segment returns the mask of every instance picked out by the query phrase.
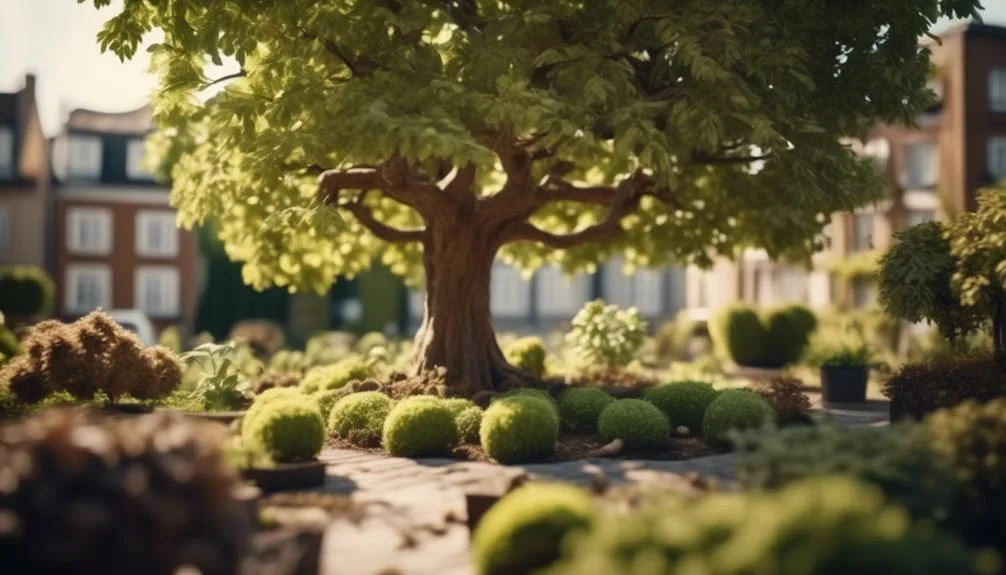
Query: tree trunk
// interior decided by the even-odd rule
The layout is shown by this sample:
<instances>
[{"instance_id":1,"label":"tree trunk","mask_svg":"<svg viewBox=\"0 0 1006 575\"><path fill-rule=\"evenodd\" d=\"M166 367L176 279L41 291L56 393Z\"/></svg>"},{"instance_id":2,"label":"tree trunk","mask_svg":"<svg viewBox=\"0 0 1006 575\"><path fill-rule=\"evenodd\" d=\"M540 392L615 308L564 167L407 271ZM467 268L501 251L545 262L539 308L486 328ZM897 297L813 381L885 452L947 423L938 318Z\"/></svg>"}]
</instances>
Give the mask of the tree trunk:
<instances>
[{"instance_id":1,"label":"tree trunk","mask_svg":"<svg viewBox=\"0 0 1006 575\"><path fill-rule=\"evenodd\" d=\"M434 228L424 243L424 259L426 286L424 318L416 337L411 372L416 374L439 367L446 367L450 386L468 395L483 391L500 391L507 380L514 378L528 379L529 375L509 365L498 345L492 323L490 304L490 284L492 264L497 249L486 230L477 228L473 219L440 232Z\"/></svg>"}]
</instances>

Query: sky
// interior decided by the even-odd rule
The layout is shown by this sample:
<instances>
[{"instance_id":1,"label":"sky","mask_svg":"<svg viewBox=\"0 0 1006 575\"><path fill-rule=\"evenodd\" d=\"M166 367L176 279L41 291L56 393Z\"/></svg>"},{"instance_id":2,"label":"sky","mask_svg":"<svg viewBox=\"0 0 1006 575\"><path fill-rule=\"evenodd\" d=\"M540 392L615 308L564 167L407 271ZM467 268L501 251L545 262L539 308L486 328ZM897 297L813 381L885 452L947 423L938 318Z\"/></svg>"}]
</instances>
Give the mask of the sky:
<instances>
[{"instance_id":1,"label":"sky","mask_svg":"<svg viewBox=\"0 0 1006 575\"><path fill-rule=\"evenodd\" d=\"M44 131L49 135L55 135L70 109L81 107L113 112L131 110L144 105L156 81L147 71L146 53L141 53L135 60L122 63L112 54L100 54L94 38L104 21L114 14L115 4L100 11L94 9L90 1L80 5L74 0L0 0L0 92L16 91L22 87L25 73L34 73L37 77L37 90ZM984 21L989 24L1006 25L1006 0L984 0ZM948 25L944 23L935 30Z\"/></svg>"}]
</instances>

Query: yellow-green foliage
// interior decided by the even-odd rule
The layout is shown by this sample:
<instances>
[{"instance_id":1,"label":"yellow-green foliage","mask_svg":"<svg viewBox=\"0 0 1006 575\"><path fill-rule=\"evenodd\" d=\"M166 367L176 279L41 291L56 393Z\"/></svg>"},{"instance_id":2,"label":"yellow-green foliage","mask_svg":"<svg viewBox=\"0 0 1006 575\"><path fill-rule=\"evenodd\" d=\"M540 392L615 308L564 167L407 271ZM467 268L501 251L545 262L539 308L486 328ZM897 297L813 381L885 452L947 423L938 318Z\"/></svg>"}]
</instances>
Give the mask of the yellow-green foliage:
<instances>
[{"instance_id":1,"label":"yellow-green foliage","mask_svg":"<svg viewBox=\"0 0 1006 575\"><path fill-rule=\"evenodd\" d=\"M559 419L555 407L544 399L525 395L503 398L491 404L483 416L479 434L481 445L484 451L499 462L505 464L515 463L544 457L552 453L559 434Z\"/></svg>"},{"instance_id":2,"label":"yellow-green foliage","mask_svg":"<svg viewBox=\"0 0 1006 575\"><path fill-rule=\"evenodd\" d=\"M459 441L462 443L478 443L481 424L485 412L479 407L474 405L461 411L454 416L455 421L458 431Z\"/></svg>"},{"instance_id":3,"label":"yellow-green foliage","mask_svg":"<svg viewBox=\"0 0 1006 575\"><path fill-rule=\"evenodd\" d=\"M715 399L717 394L712 385L706 382L696 381L680 381L651 388L644 394L643 399L658 407L668 418L672 427L686 426L691 434L697 434L701 432L703 419L708 405Z\"/></svg>"},{"instance_id":4,"label":"yellow-green foliage","mask_svg":"<svg viewBox=\"0 0 1006 575\"><path fill-rule=\"evenodd\" d=\"M328 420L329 430L334 436L344 439L361 446L374 446L380 442L385 420L395 404L389 397L379 392L372 391L352 394L340 399L332 408Z\"/></svg>"},{"instance_id":5,"label":"yellow-green foliage","mask_svg":"<svg viewBox=\"0 0 1006 575\"><path fill-rule=\"evenodd\" d=\"M544 341L540 337L532 336L521 338L509 344L505 350L505 354L508 361L513 365L529 372L537 377L541 377L544 373L545 368L546 350Z\"/></svg>"},{"instance_id":6,"label":"yellow-green foliage","mask_svg":"<svg viewBox=\"0 0 1006 575\"><path fill-rule=\"evenodd\" d=\"M600 436L606 440L621 439L628 450L642 450L659 449L667 446L670 432L670 425L665 415L651 403L637 399L623 399L614 402L604 408L598 419L598 431Z\"/></svg>"},{"instance_id":7,"label":"yellow-green foliage","mask_svg":"<svg viewBox=\"0 0 1006 575\"><path fill-rule=\"evenodd\" d=\"M242 425L242 440L246 445L259 448L266 453L275 461L281 463L303 461L314 459L323 447L325 435L325 426L319 409L305 398L276 400L265 405L255 417Z\"/></svg>"},{"instance_id":8,"label":"yellow-green foliage","mask_svg":"<svg viewBox=\"0 0 1006 575\"><path fill-rule=\"evenodd\" d=\"M706 410L703 421L703 432L708 442L720 444L725 444L729 442L728 433L733 430L741 430L759 427L775 420L775 414L770 404L754 392L738 389L719 392L716 398L711 402Z\"/></svg>"},{"instance_id":9,"label":"yellow-green foliage","mask_svg":"<svg viewBox=\"0 0 1006 575\"><path fill-rule=\"evenodd\" d=\"M390 455L403 457L411 457L448 454L458 442L458 431L453 417L448 409L438 400L406 400L394 407L385 419L382 437L382 446Z\"/></svg>"},{"instance_id":10,"label":"yellow-green foliage","mask_svg":"<svg viewBox=\"0 0 1006 575\"><path fill-rule=\"evenodd\" d=\"M644 343L647 326L646 322L636 308L620 309L617 305L607 304L599 299L586 303L571 321L571 329L565 338L589 369L601 368L607 370L628 366Z\"/></svg>"},{"instance_id":11,"label":"yellow-green foliage","mask_svg":"<svg viewBox=\"0 0 1006 575\"><path fill-rule=\"evenodd\" d=\"M268 389L255 397L251 405L245 413L241 421L242 426L246 425L260 413L265 406L277 401L291 399L306 399L306 395L296 388L284 387L286 388L274 388Z\"/></svg>"},{"instance_id":12,"label":"yellow-green foliage","mask_svg":"<svg viewBox=\"0 0 1006 575\"><path fill-rule=\"evenodd\" d=\"M568 429L580 431L591 431L596 430L599 415L608 405L615 401L609 394L598 388L583 387L585 388L570 388L563 391L559 396L557 402L562 424Z\"/></svg>"},{"instance_id":13,"label":"yellow-green foliage","mask_svg":"<svg viewBox=\"0 0 1006 575\"><path fill-rule=\"evenodd\" d=\"M472 545L476 571L481 575L525 575L548 566L560 557L564 540L573 532L589 529L597 514L597 510L589 495L580 488L562 484L530 484L507 495L483 516L474 534Z\"/></svg>"},{"instance_id":14,"label":"yellow-green foliage","mask_svg":"<svg viewBox=\"0 0 1006 575\"><path fill-rule=\"evenodd\" d=\"M301 382L300 387L305 393L312 393L323 390L338 389L355 380L363 380L373 375L372 369L364 359L357 357L349 357L332 364L313 368L308 371Z\"/></svg>"},{"instance_id":15,"label":"yellow-green foliage","mask_svg":"<svg viewBox=\"0 0 1006 575\"><path fill-rule=\"evenodd\" d=\"M328 421L332 409L337 402L343 398L349 395L349 390L345 388L334 390L323 390L308 396L313 403L318 407L322 415L324 421Z\"/></svg>"},{"instance_id":16,"label":"yellow-green foliage","mask_svg":"<svg viewBox=\"0 0 1006 575\"><path fill-rule=\"evenodd\" d=\"M520 388L511 390L506 392L493 401L497 401L504 398L517 397L531 397L540 399L546 402L555 412L558 417L559 413L556 401L548 391L542 389L530 388Z\"/></svg>"}]
</instances>

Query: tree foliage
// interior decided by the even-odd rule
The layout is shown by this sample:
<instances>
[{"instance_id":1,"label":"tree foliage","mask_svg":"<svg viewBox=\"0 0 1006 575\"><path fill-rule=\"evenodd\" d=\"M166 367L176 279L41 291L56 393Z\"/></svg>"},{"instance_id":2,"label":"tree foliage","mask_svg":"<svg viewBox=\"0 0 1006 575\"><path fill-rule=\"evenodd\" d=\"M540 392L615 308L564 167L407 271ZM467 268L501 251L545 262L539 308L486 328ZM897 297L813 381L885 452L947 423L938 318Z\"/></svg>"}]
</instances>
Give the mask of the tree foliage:
<instances>
[{"instance_id":1,"label":"tree foliage","mask_svg":"<svg viewBox=\"0 0 1006 575\"><path fill-rule=\"evenodd\" d=\"M860 136L872 122L908 122L931 101L925 86L930 54L916 42L939 16L977 17L978 0L864 0L848 11L823 0L600 0L587 2L566 0L283 0L126 0L97 36L100 46L124 59L134 57L148 33L159 29L164 37L148 49L161 84L153 101L162 135L154 140L163 157L173 158L173 200L186 227L216 217L229 256L244 262L244 279L256 287L326 290L336 276L361 273L378 254L395 272L414 280L421 276L423 234L444 210L446 198L472 195L478 212L498 219L502 258L527 270L550 261L569 271L589 269L600 259L622 250L630 264L659 265L673 260L701 264L748 246L764 247L772 256L806 258L814 250L827 214L860 206L880 192L876 173L839 141ZM215 80L204 73L210 63L235 71ZM111 0L91 0L96 8L108 6ZM198 97L214 83L215 96ZM324 171L320 198L316 177Z\"/></svg>"}]
</instances>

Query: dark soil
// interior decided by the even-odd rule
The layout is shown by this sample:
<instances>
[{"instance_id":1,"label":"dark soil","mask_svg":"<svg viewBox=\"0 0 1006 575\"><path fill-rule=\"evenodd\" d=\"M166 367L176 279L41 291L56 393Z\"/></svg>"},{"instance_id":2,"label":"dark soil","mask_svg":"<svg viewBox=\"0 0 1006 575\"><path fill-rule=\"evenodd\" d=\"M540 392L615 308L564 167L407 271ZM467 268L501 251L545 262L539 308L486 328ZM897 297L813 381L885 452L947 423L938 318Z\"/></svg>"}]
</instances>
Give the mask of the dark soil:
<instances>
[{"instance_id":1,"label":"dark soil","mask_svg":"<svg viewBox=\"0 0 1006 575\"><path fill-rule=\"evenodd\" d=\"M583 434L563 434L560 438L552 455L540 461L546 463L570 461L593 458L664 460L685 460L724 452L724 450L710 446L699 438L670 438L664 450L641 452L625 451L613 456L598 452L608 443L595 435ZM454 449L453 455L460 460L495 463L482 449L478 444L464 444Z\"/></svg>"}]
</instances>

